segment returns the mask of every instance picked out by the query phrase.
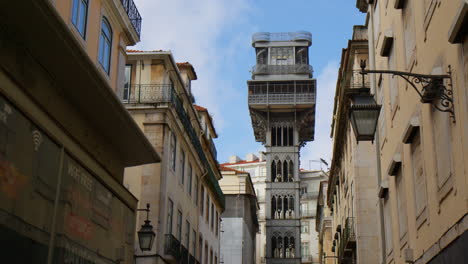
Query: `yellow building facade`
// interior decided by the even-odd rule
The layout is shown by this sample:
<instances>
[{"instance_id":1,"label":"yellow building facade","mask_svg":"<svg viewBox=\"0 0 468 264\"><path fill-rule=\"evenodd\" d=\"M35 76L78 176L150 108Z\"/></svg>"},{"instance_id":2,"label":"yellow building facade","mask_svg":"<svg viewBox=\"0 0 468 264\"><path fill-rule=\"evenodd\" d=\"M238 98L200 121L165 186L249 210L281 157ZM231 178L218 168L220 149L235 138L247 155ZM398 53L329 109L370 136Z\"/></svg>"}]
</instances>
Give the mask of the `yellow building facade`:
<instances>
[{"instance_id":1,"label":"yellow building facade","mask_svg":"<svg viewBox=\"0 0 468 264\"><path fill-rule=\"evenodd\" d=\"M2 248L2 263L133 263L134 259L134 235L137 200L123 185L124 168L133 166L159 162L159 156L117 98L115 92L118 88L117 73L125 69L113 52L118 49L110 47L117 43L125 49L126 45L136 43L139 38L115 40L125 30L132 30L113 23L107 24L115 35L103 46L110 48L99 51L97 42L89 46L82 46L69 26L73 8L62 9L59 5L75 3L79 1L27 1L1 1L0 6L0 39L0 110L0 244ZM100 24L102 16L82 16L89 29L84 40L99 39L90 28ZM107 6L106 13L130 24L130 19L120 6ZM107 61L110 75L103 71L98 59L93 59L94 54L111 54ZM87 8L87 13L102 10ZM92 1L95 5L101 1Z\"/></svg>"},{"instance_id":2,"label":"yellow building facade","mask_svg":"<svg viewBox=\"0 0 468 264\"><path fill-rule=\"evenodd\" d=\"M466 246L468 242L468 202L467 165L468 137L468 96L467 83L468 61L467 16L468 4L467 0L455 1L440 1L436 0L414 1L384 0L372 1L357 0L356 5L360 11L367 13L365 27L367 31L367 54L354 63L359 73L361 65L365 67L363 87L369 88L377 104L381 106L373 142L356 142L356 150L349 151L349 161L372 162L374 169L368 172L358 172L353 178L358 179L369 173L375 200L374 204L364 209L376 210L376 217L365 221L377 224L376 234L379 242L375 252L379 252L377 261L363 263L463 263L467 261ZM349 198L343 199L339 191L345 183L338 172L349 173L352 169L341 156L335 158L336 153L334 148L334 163L332 167L329 190L329 201L337 208L332 211L347 209L346 205L339 205L340 201L349 202ZM343 115L334 115L334 129L342 129L355 141L356 132L351 127L349 117L349 99L339 101L343 106ZM368 158L361 158L359 149L367 146ZM334 131L335 146L340 139ZM337 192L333 192L333 186L337 186ZM357 34L355 26L353 41Z\"/></svg>"},{"instance_id":3,"label":"yellow building facade","mask_svg":"<svg viewBox=\"0 0 468 264\"><path fill-rule=\"evenodd\" d=\"M224 210L224 195L218 183L221 176L216 158L216 149L212 140L217 137L212 118L207 109L194 104L194 97L191 90L191 81L198 79L191 63L176 63L170 51L146 51L129 50L126 68L126 80L123 92L120 96L130 114L161 156L161 163L128 168L125 173L125 185L139 200L141 205L149 203L151 207L150 219L154 226L156 234L155 242L151 251L143 252L135 246L137 263L220 263L220 222L221 214ZM140 213L137 223L143 224L147 214Z\"/></svg>"}]
</instances>

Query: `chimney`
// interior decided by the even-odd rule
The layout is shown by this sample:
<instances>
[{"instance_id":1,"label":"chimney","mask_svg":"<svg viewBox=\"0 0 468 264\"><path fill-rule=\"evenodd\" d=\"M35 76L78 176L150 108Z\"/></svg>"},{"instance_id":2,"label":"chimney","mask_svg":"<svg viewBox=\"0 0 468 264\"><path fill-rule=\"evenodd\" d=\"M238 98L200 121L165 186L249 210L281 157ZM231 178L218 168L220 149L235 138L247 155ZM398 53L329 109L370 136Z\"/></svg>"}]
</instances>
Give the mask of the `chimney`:
<instances>
[{"instance_id":1,"label":"chimney","mask_svg":"<svg viewBox=\"0 0 468 264\"><path fill-rule=\"evenodd\" d=\"M229 159L229 163L236 163L240 161L241 160L238 156L234 155L232 156L230 156Z\"/></svg>"},{"instance_id":2,"label":"chimney","mask_svg":"<svg viewBox=\"0 0 468 264\"><path fill-rule=\"evenodd\" d=\"M250 162L258 160L257 156L256 156L252 153L250 153L246 155L246 161L249 161Z\"/></svg>"}]
</instances>

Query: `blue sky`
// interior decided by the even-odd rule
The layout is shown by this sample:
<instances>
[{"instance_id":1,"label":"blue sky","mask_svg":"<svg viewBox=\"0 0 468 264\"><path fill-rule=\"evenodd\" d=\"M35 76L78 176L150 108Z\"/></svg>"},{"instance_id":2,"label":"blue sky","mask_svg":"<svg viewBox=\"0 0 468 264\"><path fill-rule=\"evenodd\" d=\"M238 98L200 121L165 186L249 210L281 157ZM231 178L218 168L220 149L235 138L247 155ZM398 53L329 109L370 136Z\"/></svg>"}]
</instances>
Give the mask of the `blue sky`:
<instances>
[{"instance_id":1,"label":"blue sky","mask_svg":"<svg viewBox=\"0 0 468 264\"><path fill-rule=\"evenodd\" d=\"M237 155L244 159L246 154L263 150L263 146L254 140L247 104L247 92L246 81L251 78L249 71L255 63L255 54L250 42L252 33L261 31L274 32L283 32L303 30L311 32L313 37L310 52L310 61L314 69L314 76L317 80L317 101L315 141L307 144L301 151L301 167L307 169L319 168L319 164L313 161L321 158L331 160L330 126L332 115L333 99L342 47L346 47L352 32L353 25L359 25L364 23L366 17L355 8L355 0L229 0L134 0L143 18L141 42L135 47L144 50L171 50L177 62L189 61L195 68L199 79L192 84L197 104L208 108L213 117L219 136L215 141L218 151L218 159L220 163L226 162L231 155Z\"/></svg>"}]
</instances>

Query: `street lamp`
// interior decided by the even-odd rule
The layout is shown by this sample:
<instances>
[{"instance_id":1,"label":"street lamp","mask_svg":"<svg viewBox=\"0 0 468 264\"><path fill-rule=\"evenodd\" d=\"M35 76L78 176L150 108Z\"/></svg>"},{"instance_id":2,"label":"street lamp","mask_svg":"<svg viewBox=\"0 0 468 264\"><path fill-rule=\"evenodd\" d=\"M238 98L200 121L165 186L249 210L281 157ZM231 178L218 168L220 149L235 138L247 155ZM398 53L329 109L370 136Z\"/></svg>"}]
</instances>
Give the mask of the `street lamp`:
<instances>
[{"instance_id":1,"label":"street lamp","mask_svg":"<svg viewBox=\"0 0 468 264\"><path fill-rule=\"evenodd\" d=\"M355 89L357 92L350 95L351 101L351 105L349 111L349 116L357 141L373 141L376 129L381 106L377 104L373 97L370 93L370 89L363 87L364 88Z\"/></svg>"},{"instance_id":2,"label":"street lamp","mask_svg":"<svg viewBox=\"0 0 468 264\"><path fill-rule=\"evenodd\" d=\"M373 141L376 129L381 106L377 104L373 97L370 93L370 89L365 86L365 73L361 72L362 78L362 84L361 88L353 89L349 90L349 97L351 100L351 105L349 111L349 116L357 141ZM365 60L361 60L361 67L363 71L366 67Z\"/></svg>"},{"instance_id":3,"label":"street lamp","mask_svg":"<svg viewBox=\"0 0 468 264\"><path fill-rule=\"evenodd\" d=\"M150 206L148 202L145 209L137 209L137 211L146 211L147 215L147 219L143 222L145 222L141 227L141 228L138 232L139 245L142 252L143 251L147 251L151 250L154 240L155 236L155 232L153 231L153 227L150 223L152 222L149 220L149 216Z\"/></svg>"}]
</instances>

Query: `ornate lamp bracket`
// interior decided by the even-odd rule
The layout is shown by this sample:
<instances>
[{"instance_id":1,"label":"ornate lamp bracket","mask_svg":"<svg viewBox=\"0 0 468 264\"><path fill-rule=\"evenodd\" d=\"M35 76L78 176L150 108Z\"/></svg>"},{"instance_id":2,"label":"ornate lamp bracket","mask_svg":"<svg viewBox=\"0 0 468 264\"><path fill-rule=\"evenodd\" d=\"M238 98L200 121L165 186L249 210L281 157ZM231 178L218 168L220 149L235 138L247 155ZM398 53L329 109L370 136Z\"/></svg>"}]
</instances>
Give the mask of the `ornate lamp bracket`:
<instances>
[{"instance_id":1,"label":"ornate lamp bracket","mask_svg":"<svg viewBox=\"0 0 468 264\"><path fill-rule=\"evenodd\" d=\"M456 122L453 100L453 89L451 73L451 69L450 65L447 74L443 75L428 75L397 71L385 70L365 70L365 61L361 63L361 74L375 73L386 74L391 74L394 76L399 76L408 82L418 94L421 98L421 103L431 103L438 111L450 113L453 122ZM445 86L444 81L448 79L448 85L450 89ZM421 87L419 90L417 86Z\"/></svg>"}]
</instances>

